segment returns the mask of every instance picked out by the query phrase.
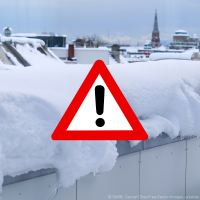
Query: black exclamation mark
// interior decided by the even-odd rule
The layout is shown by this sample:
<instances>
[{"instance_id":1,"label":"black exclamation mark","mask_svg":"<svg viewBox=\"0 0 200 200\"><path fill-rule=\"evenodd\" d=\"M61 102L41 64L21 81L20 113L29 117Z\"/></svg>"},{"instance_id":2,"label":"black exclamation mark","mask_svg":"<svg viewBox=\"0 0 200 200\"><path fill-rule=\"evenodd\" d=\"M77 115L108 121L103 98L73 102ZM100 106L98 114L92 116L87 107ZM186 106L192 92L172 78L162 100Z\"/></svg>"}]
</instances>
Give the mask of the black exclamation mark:
<instances>
[{"instance_id":1,"label":"black exclamation mark","mask_svg":"<svg viewBox=\"0 0 200 200\"><path fill-rule=\"evenodd\" d=\"M97 85L95 88L95 93L96 107L96 111L98 115L102 115L104 111L104 100L105 88L101 85ZM104 126L105 122L103 118L99 118L96 120L96 124L99 128L100 127Z\"/></svg>"}]
</instances>

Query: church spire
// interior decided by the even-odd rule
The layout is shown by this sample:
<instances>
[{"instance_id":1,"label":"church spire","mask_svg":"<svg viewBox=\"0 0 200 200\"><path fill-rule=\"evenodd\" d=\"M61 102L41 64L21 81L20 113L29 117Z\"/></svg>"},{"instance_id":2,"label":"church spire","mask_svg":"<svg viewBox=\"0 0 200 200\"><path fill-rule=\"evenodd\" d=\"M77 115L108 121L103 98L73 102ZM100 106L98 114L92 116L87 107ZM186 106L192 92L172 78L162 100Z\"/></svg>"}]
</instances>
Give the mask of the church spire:
<instances>
[{"instance_id":1,"label":"church spire","mask_svg":"<svg viewBox=\"0 0 200 200\"><path fill-rule=\"evenodd\" d=\"M157 15L157 8L155 12L154 26L153 32L159 32L158 28Z\"/></svg>"},{"instance_id":2,"label":"church spire","mask_svg":"<svg viewBox=\"0 0 200 200\"><path fill-rule=\"evenodd\" d=\"M161 46L160 41L159 32L158 27L157 12L157 8L155 12L154 26L152 34L152 38L151 43L152 48L159 47Z\"/></svg>"}]
</instances>

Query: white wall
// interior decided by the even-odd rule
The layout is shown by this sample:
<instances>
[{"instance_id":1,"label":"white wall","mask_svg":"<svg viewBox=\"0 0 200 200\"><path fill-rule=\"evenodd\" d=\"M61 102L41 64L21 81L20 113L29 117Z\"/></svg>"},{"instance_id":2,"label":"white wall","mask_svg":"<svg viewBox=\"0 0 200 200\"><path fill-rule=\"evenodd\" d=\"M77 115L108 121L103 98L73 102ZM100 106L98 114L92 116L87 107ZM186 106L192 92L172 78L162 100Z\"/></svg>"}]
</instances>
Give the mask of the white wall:
<instances>
[{"instance_id":1,"label":"white wall","mask_svg":"<svg viewBox=\"0 0 200 200\"><path fill-rule=\"evenodd\" d=\"M1 198L2 196L2 200L47 200L47 197L51 194L52 194L56 180L56 174L54 173L52 174L43 176L36 178L23 181L13 184L7 185L3 187L3 192L0 196ZM74 184L74 185L67 189L68 190L63 190L59 192L56 196L55 200L76 200L76 184ZM48 200L52 200L50 197Z\"/></svg>"},{"instance_id":2,"label":"white wall","mask_svg":"<svg viewBox=\"0 0 200 200\"><path fill-rule=\"evenodd\" d=\"M109 63L109 51L108 49L94 48L76 48L75 51L75 56L77 59L77 63L84 64L95 64L93 63L97 60L101 60L104 61L104 62L107 66Z\"/></svg>"},{"instance_id":3,"label":"white wall","mask_svg":"<svg viewBox=\"0 0 200 200\"><path fill-rule=\"evenodd\" d=\"M74 51L75 56L77 59L77 63L82 64L95 64L93 63L97 60L102 60L107 66L109 63L109 50L106 48L75 48L75 53ZM67 58L68 56L68 49L66 48L49 48L60 58Z\"/></svg>"},{"instance_id":4,"label":"white wall","mask_svg":"<svg viewBox=\"0 0 200 200\"><path fill-rule=\"evenodd\" d=\"M196 139L185 140L141 151L118 157L116 164L112 170L108 172L104 172L101 176L94 176L90 174L78 180L76 184L66 190L61 191L54 200L93 200L122 199L136 199L145 200L149 199L176 200L185 199L185 196L197 196L199 200L200 198L200 138ZM56 174L52 174L9 185L3 187L2 200L33 200L37 199L44 200L51 190L56 180ZM165 198L160 198L164 196L168 196ZM195 199L194 197L189 199Z\"/></svg>"},{"instance_id":5,"label":"white wall","mask_svg":"<svg viewBox=\"0 0 200 200\"><path fill-rule=\"evenodd\" d=\"M68 49L66 48L61 48L63 47L58 48L54 47L55 48L48 48L52 51L54 51L52 52L60 58L63 58L64 59L68 57Z\"/></svg>"}]
</instances>

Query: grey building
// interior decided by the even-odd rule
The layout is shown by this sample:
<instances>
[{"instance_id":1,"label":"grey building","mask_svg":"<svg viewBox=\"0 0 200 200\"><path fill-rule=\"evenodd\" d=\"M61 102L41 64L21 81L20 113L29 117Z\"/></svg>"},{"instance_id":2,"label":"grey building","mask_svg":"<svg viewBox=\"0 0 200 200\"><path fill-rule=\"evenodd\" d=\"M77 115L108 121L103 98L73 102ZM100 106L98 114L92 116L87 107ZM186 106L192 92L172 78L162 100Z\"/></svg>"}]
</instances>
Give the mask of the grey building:
<instances>
[{"instance_id":1,"label":"grey building","mask_svg":"<svg viewBox=\"0 0 200 200\"><path fill-rule=\"evenodd\" d=\"M193 36L194 37L189 37L189 33L188 35L187 31L183 30L177 30L173 35L173 41L174 42L170 43L169 49L187 49L185 50L192 48L199 48L199 39L195 33Z\"/></svg>"}]
</instances>

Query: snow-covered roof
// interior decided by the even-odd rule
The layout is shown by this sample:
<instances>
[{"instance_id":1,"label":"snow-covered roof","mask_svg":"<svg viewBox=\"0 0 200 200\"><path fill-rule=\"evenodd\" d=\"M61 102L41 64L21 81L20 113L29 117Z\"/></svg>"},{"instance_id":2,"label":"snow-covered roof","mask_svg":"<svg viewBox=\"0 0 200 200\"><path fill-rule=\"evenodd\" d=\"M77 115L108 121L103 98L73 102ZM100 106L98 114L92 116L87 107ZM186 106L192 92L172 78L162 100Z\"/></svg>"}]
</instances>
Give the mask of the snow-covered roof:
<instances>
[{"instance_id":1,"label":"snow-covered roof","mask_svg":"<svg viewBox=\"0 0 200 200\"><path fill-rule=\"evenodd\" d=\"M15 37L15 36L20 37L35 37L39 35L35 33L13 33L12 36ZM47 36L47 34L39 34L43 36ZM50 36L50 35L49 34L49 36Z\"/></svg>"},{"instance_id":2,"label":"snow-covered roof","mask_svg":"<svg viewBox=\"0 0 200 200\"><path fill-rule=\"evenodd\" d=\"M4 27L3 30L4 32L7 28L11 31L13 31L13 29L9 27Z\"/></svg>"},{"instance_id":3,"label":"snow-covered roof","mask_svg":"<svg viewBox=\"0 0 200 200\"><path fill-rule=\"evenodd\" d=\"M105 47L91 48L83 48L85 47L77 48L76 47L74 48L78 51L109 51L109 48ZM66 47L50 47L50 49L68 49L68 45L67 43Z\"/></svg>"},{"instance_id":4,"label":"snow-covered roof","mask_svg":"<svg viewBox=\"0 0 200 200\"><path fill-rule=\"evenodd\" d=\"M59 173L59 181L57 186L67 187L73 184L75 180L91 172L105 171L111 169L114 165L118 154L115 145L116 141L51 141L51 135L87 75L92 66L90 65L76 65L76 67L59 63L54 63L46 58L40 65L41 56L38 60L32 57L35 61L32 67L24 68L6 65L4 67L11 70L1 70L0 77L0 94L0 163L0 183L2 183L3 175L9 175L14 176L25 173L31 170L36 170L44 168L57 168ZM109 65L108 68L133 110L148 134L149 138L155 138L164 131L172 138L189 135L200 135L200 128L199 124L200 116L200 103L199 99L200 91L200 73L199 62L176 60L167 60L155 62L150 61L141 63ZM31 62L30 52L26 46L20 52L27 52L23 55ZM136 144L140 141L132 141L131 144Z\"/></svg>"},{"instance_id":5,"label":"snow-covered roof","mask_svg":"<svg viewBox=\"0 0 200 200\"><path fill-rule=\"evenodd\" d=\"M187 34L187 31L183 30L180 29L180 30L175 31L175 33L182 33L185 34L183 33Z\"/></svg>"},{"instance_id":6,"label":"snow-covered roof","mask_svg":"<svg viewBox=\"0 0 200 200\"><path fill-rule=\"evenodd\" d=\"M152 53L149 58L151 58L149 59L153 61L160 60L172 59L185 60L191 60L192 54L193 53Z\"/></svg>"},{"instance_id":7,"label":"snow-covered roof","mask_svg":"<svg viewBox=\"0 0 200 200\"><path fill-rule=\"evenodd\" d=\"M45 42L43 40L30 38L16 37L7 37L0 35L0 41L3 42L10 41L12 42L25 43L23 44L27 43L31 44L35 46L41 45L44 46L45 44Z\"/></svg>"},{"instance_id":8,"label":"snow-covered roof","mask_svg":"<svg viewBox=\"0 0 200 200\"><path fill-rule=\"evenodd\" d=\"M175 31L175 35L174 33L173 36L188 36L190 35L186 32L188 31L182 30L179 30Z\"/></svg>"},{"instance_id":9,"label":"snow-covered roof","mask_svg":"<svg viewBox=\"0 0 200 200\"><path fill-rule=\"evenodd\" d=\"M126 51L131 53L136 52L138 52L138 49L143 49L143 47L120 47L120 49L126 49Z\"/></svg>"},{"instance_id":10,"label":"snow-covered roof","mask_svg":"<svg viewBox=\"0 0 200 200\"><path fill-rule=\"evenodd\" d=\"M52 36L51 34L45 33L40 34L32 33L15 33L11 35L14 37L34 37L41 36L45 37ZM54 34L54 36L58 37L60 35ZM61 35L61 37L66 37L66 35Z\"/></svg>"}]
</instances>

